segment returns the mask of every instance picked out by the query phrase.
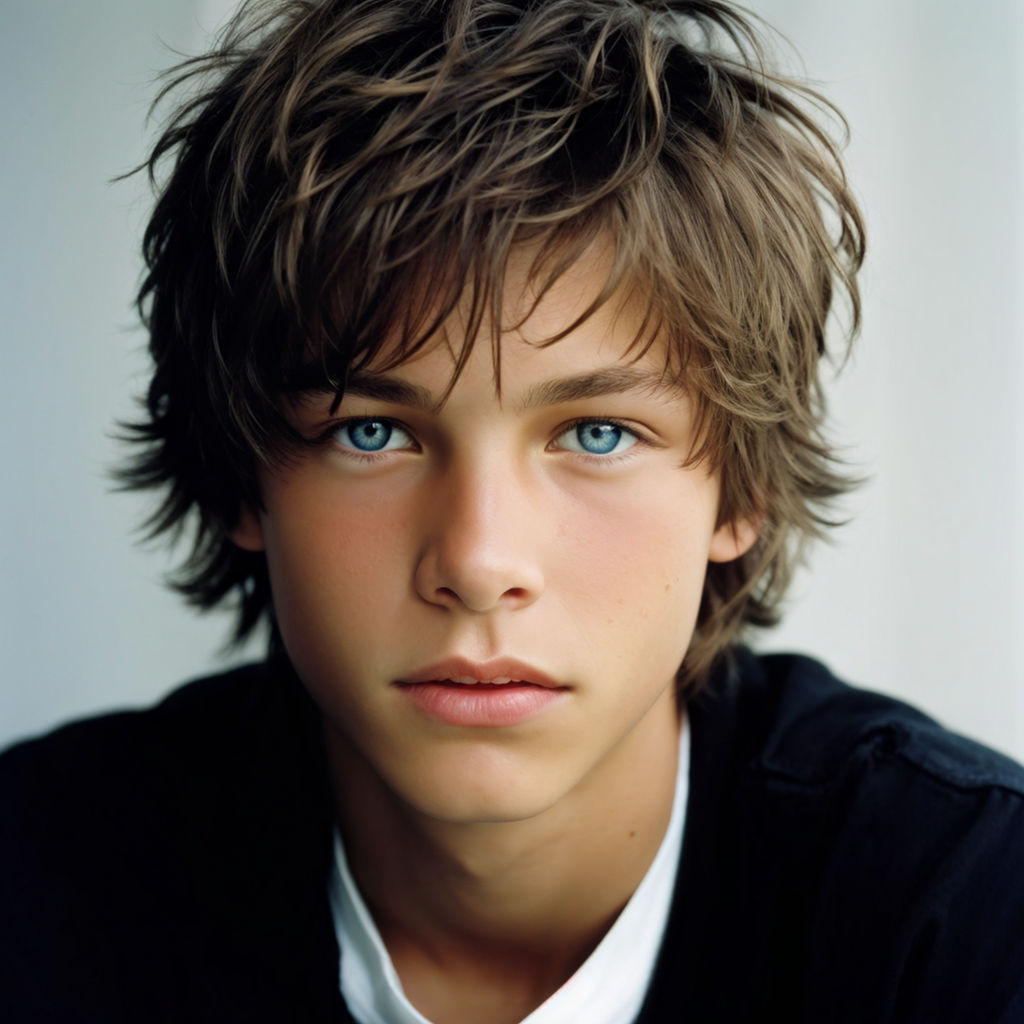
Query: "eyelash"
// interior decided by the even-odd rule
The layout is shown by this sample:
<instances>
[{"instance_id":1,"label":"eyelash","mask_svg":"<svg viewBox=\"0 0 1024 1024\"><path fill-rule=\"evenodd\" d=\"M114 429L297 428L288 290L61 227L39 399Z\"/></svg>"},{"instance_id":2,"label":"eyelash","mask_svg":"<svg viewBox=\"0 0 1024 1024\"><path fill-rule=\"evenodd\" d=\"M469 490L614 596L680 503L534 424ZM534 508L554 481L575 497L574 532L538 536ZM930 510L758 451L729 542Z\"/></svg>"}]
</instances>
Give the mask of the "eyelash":
<instances>
[{"instance_id":1,"label":"eyelash","mask_svg":"<svg viewBox=\"0 0 1024 1024\"><path fill-rule=\"evenodd\" d=\"M634 443L622 452L605 454L581 452L570 449L560 449L589 462L604 465L613 464L635 458L640 449L655 447L654 443L636 428L621 420L607 417L582 417L569 422L561 427L556 435L555 440L574 430L590 425L610 426L617 428L635 439Z\"/></svg>"},{"instance_id":2,"label":"eyelash","mask_svg":"<svg viewBox=\"0 0 1024 1024\"><path fill-rule=\"evenodd\" d=\"M345 457L364 463L376 463L386 461L388 456L405 449L390 449L377 452L360 450L348 445L342 445L337 439L341 431L354 424L372 422L378 422L401 430L415 441L412 431L395 418L381 416L360 416L334 421L319 435L312 439L313 445L334 445L343 452Z\"/></svg>"},{"instance_id":3,"label":"eyelash","mask_svg":"<svg viewBox=\"0 0 1024 1024\"><path fill-rule=\"evenodd\" d=\"M560 426L552 439L551 444L569 432L591 424L615 427L636 440L623 452L604 454L583 452L565 448L557 449L592 463L606 465L635 458L640 449L658 447L652 440L624 421L612 417L579 417ZM364 463L378 463L386 460L389 455L406 449L393 449L377 452L363 451L348 445L341 445L337 440L338 434L347 427L354 424L374 421L384 423L402 430L415 441L414 433L399 420L387 416L376 417L358 416L335 421L311 441L315 445L335 445L344 452L345 457Z\"/></svg>"}]
</instances>

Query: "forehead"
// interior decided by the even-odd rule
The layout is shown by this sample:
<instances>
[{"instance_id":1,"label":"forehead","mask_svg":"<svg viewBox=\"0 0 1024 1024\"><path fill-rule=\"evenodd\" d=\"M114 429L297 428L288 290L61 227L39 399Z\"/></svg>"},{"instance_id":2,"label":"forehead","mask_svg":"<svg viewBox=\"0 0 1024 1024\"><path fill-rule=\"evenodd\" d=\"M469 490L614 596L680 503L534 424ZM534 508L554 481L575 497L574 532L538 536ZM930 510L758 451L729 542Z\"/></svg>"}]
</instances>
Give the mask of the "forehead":
<instances>
[{"instance_id":1,"label":"forehead","mask_svg":"<svg viewBox=\"0 0 1024 1024\"><path fill-rule=\"evenodd\" d=\"M614 265L614 249L602 239L564 266L545 261L546 253L533 246L519 246L510 253L500 280L485 290L475 285L463 287L451 307L439 310L422 283L410 289L406 306L395 311L390 332L379 343L346 363L322 358L308 368L297 390L341 393L375 382L381 398L386 391L398 398L393 382L421 376L429 366L433 393L445 401L472 359L474 389L486 388L501 399L510 371L519 379L524 368L540 368L535 372L572 378L574 369L583 366L589 379L597 369L604 375L590 386L602 393L614 388L682 389L682 354L667 338L644 282ZM407 390L403 400L416 397ZM533 405L536 394L525 401Z\"/></svg>"}]
</instances>

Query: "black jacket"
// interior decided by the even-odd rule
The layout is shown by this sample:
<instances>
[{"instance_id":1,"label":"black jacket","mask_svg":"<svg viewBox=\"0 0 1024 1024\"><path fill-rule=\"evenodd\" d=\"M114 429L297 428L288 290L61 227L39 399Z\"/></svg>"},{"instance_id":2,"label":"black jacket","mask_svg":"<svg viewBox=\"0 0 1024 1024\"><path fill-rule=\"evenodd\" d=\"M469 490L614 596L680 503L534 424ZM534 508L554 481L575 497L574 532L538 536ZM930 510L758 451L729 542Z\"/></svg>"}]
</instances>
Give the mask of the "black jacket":
<instances>
[{"instance_id":1,"label":"black jacket","mask_svg":"<svg viewBox=\"0 0 1024 1024\"><path fill-rule=\"evenodd\" d=\"M1024 769L887 698L846 687L808 658L758 657L740 649L732 667L691 704L692 754L691 787L679 879L661 957L639 1021L879 1024L886 1022L1024 1022ZM338 956L325 890L331 855L331 807L316 712L287 666L249 666L185 686L152 710L111 715L66 727L48 737L15 747L0 759L0 1021L120 1024L349 1021L338 990Z\"/></svg>"}]
</instances>

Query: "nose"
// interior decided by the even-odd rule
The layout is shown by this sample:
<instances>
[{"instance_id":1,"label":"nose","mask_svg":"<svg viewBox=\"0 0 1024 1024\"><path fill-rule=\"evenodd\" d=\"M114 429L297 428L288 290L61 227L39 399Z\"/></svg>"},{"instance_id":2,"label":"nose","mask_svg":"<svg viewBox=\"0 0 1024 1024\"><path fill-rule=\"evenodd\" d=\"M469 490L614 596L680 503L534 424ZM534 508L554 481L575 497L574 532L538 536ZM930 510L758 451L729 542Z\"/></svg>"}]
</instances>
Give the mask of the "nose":
<instances>
[{"instance_id":1,"label":"nose","mask_svg":"<svg viewBox=\"0 0 1024 1024\"><path fill-rule=\"evenodd\" d=\"M415 569L415 587L420 597L430 603L450 610L462 609L476 613L523 608L535 602L544 589L541 553L545 524L530 512L529 488L508 468L492 458L467 465L448 467L431 494L431 508L424 510L425 535Z\"/></svg>"}]
</instances>

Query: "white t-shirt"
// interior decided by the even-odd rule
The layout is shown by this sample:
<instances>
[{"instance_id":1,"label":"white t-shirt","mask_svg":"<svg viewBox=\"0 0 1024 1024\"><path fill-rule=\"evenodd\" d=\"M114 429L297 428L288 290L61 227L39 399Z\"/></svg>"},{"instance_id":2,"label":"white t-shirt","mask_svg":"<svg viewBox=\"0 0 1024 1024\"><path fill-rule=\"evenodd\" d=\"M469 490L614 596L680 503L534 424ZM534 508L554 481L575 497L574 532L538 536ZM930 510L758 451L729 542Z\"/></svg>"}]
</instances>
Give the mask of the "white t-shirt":
<instances>
[{"instance_id":1,"label":"white t-shirt","mask_svg":"<svg viewBox=\"0 0 1024 1024\"><path fill-rule=\"evenodd\" d=\"M589 1024L630 1024L639 1012L650 981L667 920L682 845L689 781L689 732L685 718L680 733L679 761L674 799L667 831L645 876L604 938L568 981L525 1018L520 1024L564 1024L568 1021L585 1021ZM349 871L340 833L335 829L335 857L328 889L340 955L340 988L350 1012L359 1024L431 1024L407 999L386 948Z\"/></svg>"}]
</instances>

